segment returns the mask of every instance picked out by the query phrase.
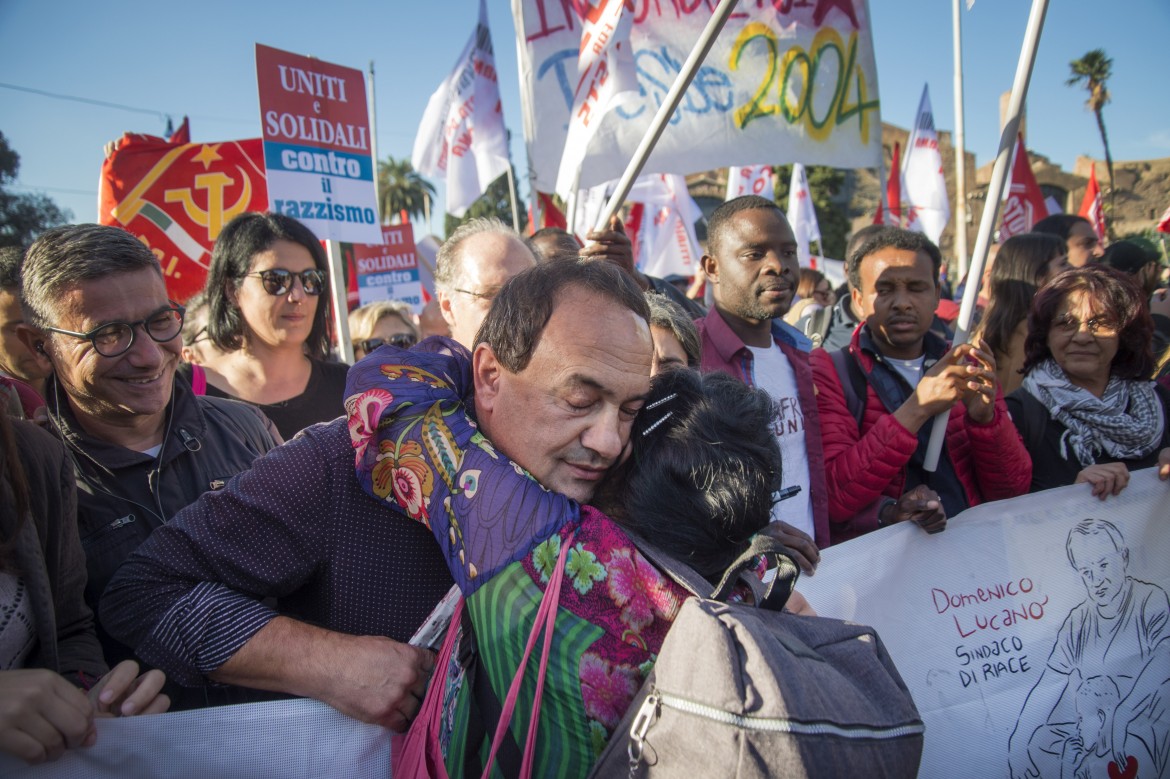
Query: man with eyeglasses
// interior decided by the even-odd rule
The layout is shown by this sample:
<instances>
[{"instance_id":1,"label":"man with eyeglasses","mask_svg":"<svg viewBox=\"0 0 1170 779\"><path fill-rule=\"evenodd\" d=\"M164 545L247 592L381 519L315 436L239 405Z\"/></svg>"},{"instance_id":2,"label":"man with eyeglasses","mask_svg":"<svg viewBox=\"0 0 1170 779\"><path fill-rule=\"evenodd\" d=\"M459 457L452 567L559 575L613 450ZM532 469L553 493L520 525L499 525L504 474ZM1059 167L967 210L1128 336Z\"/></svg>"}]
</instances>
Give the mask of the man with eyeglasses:
<instances>
[{"instance_id":1,"label":"man with eyeglasses","mask_svg":"<svg viewBox=\"0 0 1170 779\"><path fill-rule=\"evenodd\" d=\"M183 307L168 299L160 264L148 248L122 229L96 225L73 225L46 231L29 249L23 266L21 291L24 320L18 334L30 349L48 359L54 369L45 390L50 429L60 437L72 458L78 487L78 526L87 561L86 601L96 614L103 589L119 565L157 528L207 490L216 490L276 444L262 413L243 402L195 396L186 382L173 380L182 346ZM132 651L109 636L98 621L98 634L110 665L130 657ZM181 696L179 706L207 705L208 699L201 691L197 697Z\"/></svg>"},{"instance_id":2,"label":"man with eyeglasses","mask_svg":"<svg viewBox=\"0 0 1170 779\"><path fill-rule=\"evenodd\" d=\"M456 229L439 250L436 260L435 280L437 296L443 317L450 327L452 338L469 349L474 348L476 335L497 292L508 279L537 263L531 250L513 230L496 218L475 218Z\"/></svg>"}]
</instances>

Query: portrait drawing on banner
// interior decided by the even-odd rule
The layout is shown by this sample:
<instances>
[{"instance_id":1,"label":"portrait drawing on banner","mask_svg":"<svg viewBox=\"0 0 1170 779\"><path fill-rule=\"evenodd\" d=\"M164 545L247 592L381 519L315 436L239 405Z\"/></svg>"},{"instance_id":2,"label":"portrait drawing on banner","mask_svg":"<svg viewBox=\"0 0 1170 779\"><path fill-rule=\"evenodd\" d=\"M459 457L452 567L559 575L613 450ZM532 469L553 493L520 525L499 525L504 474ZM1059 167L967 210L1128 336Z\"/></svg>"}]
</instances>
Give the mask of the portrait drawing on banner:
<instances>
[{"instance_id":1,"label":"portrait drawing on banner","mask_svg":"<svg viewBox=\"0 0 1170 779\"><path fill-rule=\"evenodd\" d=\"M1035 778L1048 779L1134 779L1167 776L1170 739L1170 601L1165 590L1131 575L1129 549L1117 526L1102 519L1085 519L1071 529L1066 544L1067 559L1085 587L1086 599L1072 608L1059 630L1044 670L1025 700L1009 743L1009 766L1013 779Z\"/></svg>"}]
</instances>

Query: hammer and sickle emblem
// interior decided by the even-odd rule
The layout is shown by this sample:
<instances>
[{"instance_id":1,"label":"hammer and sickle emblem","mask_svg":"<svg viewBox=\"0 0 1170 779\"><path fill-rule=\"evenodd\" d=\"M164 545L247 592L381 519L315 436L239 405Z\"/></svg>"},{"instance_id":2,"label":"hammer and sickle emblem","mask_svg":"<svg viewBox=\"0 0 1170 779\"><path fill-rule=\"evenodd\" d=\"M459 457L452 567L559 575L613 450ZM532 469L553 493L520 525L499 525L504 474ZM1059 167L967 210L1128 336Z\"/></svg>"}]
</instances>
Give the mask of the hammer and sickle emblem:
<instances>
[{"instance_id":1,"label":"hammer and sickle emblem","mask_svg":"<svg viewBox=\"0 0 1170 779\"><path fill-rule=\"evenodd\" d=\"M245 210L251 198L251 184L250 179L239 166L235 166L241 177L243 184L242 191L238 199L232 206L224 208L224 190L237 181L223 172L216 171L196 175L194 179L194 189L207 192L208 206L206 210L200 209L193 200L191 188L166 190L164 194L165 203L180 203L191 220L208 231L208 239L212 241L216 240L224 224Z\"/></svg>"}]
</instances>

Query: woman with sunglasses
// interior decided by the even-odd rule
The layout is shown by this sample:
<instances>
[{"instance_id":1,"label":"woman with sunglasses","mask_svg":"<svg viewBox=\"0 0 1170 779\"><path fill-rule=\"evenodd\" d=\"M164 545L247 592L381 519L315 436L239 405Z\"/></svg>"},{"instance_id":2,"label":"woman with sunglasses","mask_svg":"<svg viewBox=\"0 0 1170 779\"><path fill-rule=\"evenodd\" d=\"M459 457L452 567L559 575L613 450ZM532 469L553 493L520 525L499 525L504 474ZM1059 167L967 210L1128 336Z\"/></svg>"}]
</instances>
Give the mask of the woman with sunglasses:
<instances>
[{"instance_id":1,"label":"woman with sunglasses","mask_svg":"<svg viewBox=\"0 0 1170 779\"><path fill-rule=\"evenodd\" d=\"M372 302L353 310L349 315L349 328L354 350L355 361L362 359L376 348L385 344L389 344L401 349L409 349L419 341L419 331L408 304L400 301L385 300Z\"/></svg>"},{"instance_id":2,"label":"woman with sunglasses","mask_svg":"<svg viewBox=\"0 0 1170 779\"><path fill-rule=\"evenodd\" d=\"M215 244L205 288L209 309L207 335L217 351L204 362L207 395L239 399L257 406L270 418L286 441L311 424L328 421L343 413L342 399L348 366L326 360L330 343L327 261L320 242L310 230L295 219L278 214L249 212L237 216L224 227Z\"/></svg>"}]
</instances>

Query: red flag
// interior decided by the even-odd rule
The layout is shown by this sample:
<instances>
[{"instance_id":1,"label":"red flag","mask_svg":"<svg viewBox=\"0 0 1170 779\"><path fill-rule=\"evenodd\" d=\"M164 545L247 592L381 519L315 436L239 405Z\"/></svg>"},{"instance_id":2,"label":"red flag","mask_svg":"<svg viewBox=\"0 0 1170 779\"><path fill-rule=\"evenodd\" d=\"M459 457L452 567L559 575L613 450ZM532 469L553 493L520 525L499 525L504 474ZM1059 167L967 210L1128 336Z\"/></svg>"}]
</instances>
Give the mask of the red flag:
<instances>
[{"instance_id":1,"label":"red flag","mask_svg":"<svg viewBox=\"0 0 1170 779\"><path fill-rule=\"evenodd\" d=\"M537 225L533 216L531 203L528 209L529 234L533 234L536 230L548 227L567 228L567 221L565 216L557 207L549 194L542 192L538 192L540 207L541 224Z\"/></svg>"},{"instance_id":2,"label":"red flag","mask_svg":"<svg viewBox=\"0 0 1170 779\"><path fill-rule=\"evenodd\" d=\"M1170 208L1169 206L1162 216L1155 230L1165 233L1170 233Z\"/></svg>"},{"instance_id":3,"label":"red flag","mask_svg":"<svg viewBox=\"0 0 1170 779\"><path fill-rule=\"evenodd\" d=\"M1001 242L1012 236L1030 231L1036 223L1048 215L1043 195L1035 179L1021 134L1017 142L1008 197L1004 205L1003 219L999 233L999 241Z\"/></svg>"},{"instance_id":4,"label":"red flag","mask_svg":"<svg viewBox=\"0 0 1170 779\"><path fill-rule=\"evenodd\" d=\"M179 127L168 136L167 141L174 145L184 145L190 143L190 135L189 120L187 116L184 116L183 120Z\"/></svg>"},{"instance_id":5,"label":"red flag","mask_svg":"<svg viewBox=\"0 0 1170 779\"><path fill-rule=\"evenodd\" d=\"M1101 193L1095 173L1095 163L1091 167L1090 178L1078 213L1092 224L1099 240L1105 241L1105 226L1103 213Z\"/></svg>"},{"instance_id":6,"label":"red flag","mask_svg":"<svg viewBox=\"0 0 1170 779\"><path fill-rule=\"evenodd\" d=\"M243 211L266 211L268 199L261 139L217 143L176 145L150 136L126 134L104 160L99 188L99 220L102 224L121 226L148 245L161 262L169 295L180 303L202 288L209 264L211 248L225 223Z\"/></svg>"},{"instance_id":7,"label":"red flag","mask_svg":"<svg viewBox=\"0 0 1170 779\"><path fill-rule=\"evenodd\" d=\"M895 142L889 174L887 178L887 201L889 205L889 216L883 216L883 209L880 199L873 224L884 224L894 226L901 226L901 182L900 159L900 144Z\"/></svg>"}]
</instances>

